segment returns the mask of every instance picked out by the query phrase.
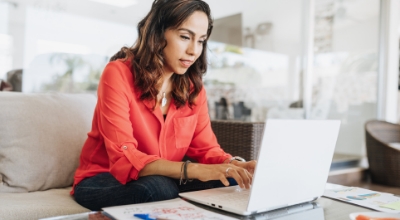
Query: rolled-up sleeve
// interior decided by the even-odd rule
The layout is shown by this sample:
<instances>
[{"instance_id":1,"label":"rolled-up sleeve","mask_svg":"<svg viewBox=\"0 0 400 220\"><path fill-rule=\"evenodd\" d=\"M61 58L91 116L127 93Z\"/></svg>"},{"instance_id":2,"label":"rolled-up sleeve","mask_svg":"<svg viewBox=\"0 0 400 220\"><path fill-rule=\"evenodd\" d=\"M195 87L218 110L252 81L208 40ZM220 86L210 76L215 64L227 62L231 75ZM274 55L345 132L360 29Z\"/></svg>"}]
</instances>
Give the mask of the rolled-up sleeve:
<instances>
[{"instance_id":1,"label":"rolled-up sleeve","mask_svg":"<svg viewBox=\"0 0 400 220\"><path fill-rule=\"evenodd\" d=\"M226 159L231 157L231 155L223 151L223 150L218 143L215 135L212 129L209 115L208 110L206 94L204 87L199 94L197 101L197 104L199 108L198 119L193 138L186 154L190 157L200 162L200 163L213 164L223 163Z\"/></svg>"},{"instance_id":2,"label":"rolled-up sleeve","mask_svg":"<svg viewBox=\"0 0 400 220\"><path fill-rule=\"evenodd\" d=\"M118 181L124 184L131 180L136 180L141 169L147 164L161 158L156 155L149 155L138 150L138 142L135 138L131 120L132 109L130 103L134 98L133 92L126 80L133 80L123 74L126 70L123 71L122 68L128 68L125 66L116 64L115 62L111 62L106 67L101 77L98 90L99 126L100 133L104 139L105 147L109 158L110 172Z\"/></svg>"}]
</instances>

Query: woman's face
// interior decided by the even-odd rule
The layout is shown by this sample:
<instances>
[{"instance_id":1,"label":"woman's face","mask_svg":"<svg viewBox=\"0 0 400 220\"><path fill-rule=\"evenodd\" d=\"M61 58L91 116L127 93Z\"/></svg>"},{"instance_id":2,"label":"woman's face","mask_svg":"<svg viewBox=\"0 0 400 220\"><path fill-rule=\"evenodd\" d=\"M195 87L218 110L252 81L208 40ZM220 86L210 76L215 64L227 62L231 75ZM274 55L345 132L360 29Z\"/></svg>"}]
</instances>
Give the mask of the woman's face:
<instances>
[{"instance_id":1,"label":"woman's face","mask_svg":"<svg viewBox=\"0 0 400 220\"><path fill-rule=\"evenodd\" d=\"M165 37L167 44L163 51L164 60L165 60L163 69L165 74L170 74L174 73L179 74L184 74L187 70L197 59L201 55L203 48L203 44L207 37L208 24L208 20L207 15L203 12L199 11L195 11L192 15L187 18L177 29L167 29L165 32Z\"/></svg>"}]
</instances>

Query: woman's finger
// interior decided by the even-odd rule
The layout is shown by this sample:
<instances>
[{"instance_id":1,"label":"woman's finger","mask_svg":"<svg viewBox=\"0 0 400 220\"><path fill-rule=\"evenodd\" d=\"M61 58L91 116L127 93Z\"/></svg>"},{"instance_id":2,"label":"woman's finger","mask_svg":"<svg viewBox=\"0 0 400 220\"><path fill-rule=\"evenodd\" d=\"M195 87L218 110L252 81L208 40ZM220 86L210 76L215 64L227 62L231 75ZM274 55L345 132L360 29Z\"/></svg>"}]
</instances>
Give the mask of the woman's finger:
<instances>
[{"instance_id":1,"label":"woman's finger","mask_svg":"<svg viewBox=\"0 0 400 220\"><path fill-rule=\"evenodd\" d=\"M231 177L235 179L235 180L239 186L241 188L245 188L244 182L243 181L241 177L237 172L233 170L233 171L230 172L232 173Z\"/></svg>"},{"instance_id":2,"label":"woman's finger","mask_svg":"<svg viewBox=\"0 0 400 220\"><path fill-rule=\"evenodd\" d=\"M223 166L224 169L222 171L220 168L217 170L220 170L218 176L219 180L226 186L229 186L229 181L226 179L229 177L233 178L241 188L244 188L249 189L251 185L253 177L252 173L249 172L245 167L241 167L232 165L227 165L229 166Z\"/></svg>"},{"instance_id":3,"label":"woman's finger","mask_svg":"<svg viewBox=\"0 0 400 220\"><path fill-rule=\"evenodd\" d=\"M220 178L219 178L222 183L226 186L229 186L230 185L228 179L227 181L227 176L223 175L225 174L220 174Z\"/></svg>"},{"instance_id":4,"label":"woman's finger","mask_svg":"<svg viewBox=\"0 0 400 220\"><path fill-rule=\"evenodd\" d=\"M240 168L235 171L240 175L240 176L242 180L244 187L245 185L245 188L248 183L248 179L247 175L244 170L246 170L242 168L240 169Z\"/></svg>"},{"instance_id":5,"label":"woman's finger","mask_svg":"<svg viewBox=\"0 0 400 220\"><path fill-rule=\"evenodd\" d=\"M242 168L238 168L240 169L237 169L238 174L240 175L243 181L243 183L246 189L249 189L252 181L252 176L247 169Z\"/></svg>"},{"instance_id":6,"label":"woman's finger","mask_svg":"<svg viewBox=\"0 0 400 220\"><path fill-rule=\"evenodd\" d=\"M242 169L244 168L232 167L231 169L227 169L228 173L227 171L227 176L230 177L234 178L235 180L241 188L245 188L246 187L245 182L243 178L247 178L246 177L242 177L242 176L238 171L238 169Z\"/></svg>"},{"instance_id":7,"label":"woman's finger","mask_svg":"<svg viewBox=\"0 0 400 220\"><path fill-rule=\"evenodd\" d=\"M252 179L253 174L249 171L249 166L246 165L248 164L243 164L243 166L237 166L235 169L242 177L244 180L244 182L247 182L247 179L249 179L250 184Z\"/></svg>"},{"instance_id":8,"label":"woman's finger","mask_svg":"<svg viewBox=\"0 0 400 220\"><path fill-rule=\"evenodd\" d=\"M250 161L246 164L246 168L249 172L253 174L255 169L256 163L256 162L257 161L254 160Z\"/></svg>"}]
</instances>

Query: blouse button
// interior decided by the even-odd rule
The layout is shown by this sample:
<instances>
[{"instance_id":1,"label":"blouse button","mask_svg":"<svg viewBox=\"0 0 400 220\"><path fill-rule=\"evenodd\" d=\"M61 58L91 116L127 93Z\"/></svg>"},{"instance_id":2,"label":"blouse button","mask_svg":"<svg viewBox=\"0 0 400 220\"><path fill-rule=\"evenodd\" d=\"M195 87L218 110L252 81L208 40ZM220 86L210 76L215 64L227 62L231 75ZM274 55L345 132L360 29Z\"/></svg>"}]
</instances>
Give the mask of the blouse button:
<instances>
[{"instance_id":1,"label":"blouse button","mask_svg":"<svg viewBox=\"0 0 400 220\"><path fill-rule=\"evenodd\" d=\"M123 146L123 149L126 150L127 148L127 146Z\"/></svg>"}]
</instances>

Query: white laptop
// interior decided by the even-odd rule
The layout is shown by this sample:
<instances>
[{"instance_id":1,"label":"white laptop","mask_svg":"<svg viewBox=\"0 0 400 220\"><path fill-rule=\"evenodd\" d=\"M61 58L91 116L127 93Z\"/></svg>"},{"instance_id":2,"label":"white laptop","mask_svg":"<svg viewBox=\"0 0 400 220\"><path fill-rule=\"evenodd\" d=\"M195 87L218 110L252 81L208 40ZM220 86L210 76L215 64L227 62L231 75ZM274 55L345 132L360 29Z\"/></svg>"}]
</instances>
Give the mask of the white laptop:
<instances>
[{"instance_id":1,"label":"white laptop","mask_svg":"<svg viewBox=\"0 0 400 220\"><path fill-rule=\"evenodd\" d=\"M267 119L264 130L263 137L251 188L249 190L241 189L237 186L224 187L198 191L182 193L178 194L183 198L240 215L249 215L283 208L288 213L296 212L300 209L307 209L307 203L315 200L323 194L329 171L340 127L340 120L293 120Z\"/></svg>"}]
</instances>

